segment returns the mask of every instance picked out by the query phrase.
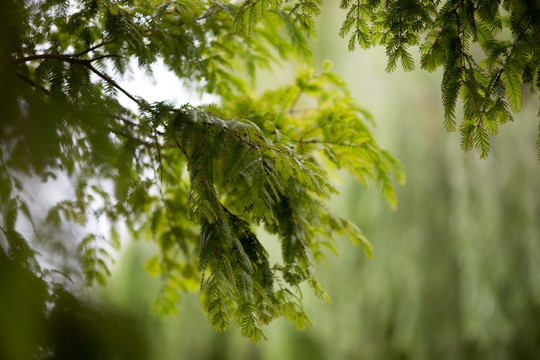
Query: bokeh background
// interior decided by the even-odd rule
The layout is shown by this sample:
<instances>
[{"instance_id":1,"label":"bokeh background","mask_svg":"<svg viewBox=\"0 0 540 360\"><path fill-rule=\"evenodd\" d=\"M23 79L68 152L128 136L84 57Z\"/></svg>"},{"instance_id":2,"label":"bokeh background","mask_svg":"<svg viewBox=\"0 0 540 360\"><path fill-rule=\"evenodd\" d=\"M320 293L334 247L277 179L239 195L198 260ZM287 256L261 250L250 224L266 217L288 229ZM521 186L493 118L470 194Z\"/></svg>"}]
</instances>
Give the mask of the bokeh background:
<instances>
[{"instance_id":1,"label":"bokeh background","mask_svg":"<svg viewBox=\"0 0 540 360\"><path fill-rule=\"evenodd\" d=\"M376 186L366 189L345 174L339 174L341 194L333 199L331 206L337 213L354 221L374 244L374 259L368 260L361 250L340 239L339 256L330 256L328 266L321 266L320 274L333 301L325 305L307 289L303 294L306 308L315 326L301 333L284 320L277 320L265 330L268 340L258 345L252 344L235 330L219 333L213 332L200 306L197 294L186 293L182 296L177 316L161 319L150 313L160 282L146 273L142 265L157 251L150 242L126 242L107 287L90 291L95 300L123 309L150 342L150 351L152 359L313 359L540 359L540 164L536 157L538 94L524 93L524 107L493 141L489 159L480 160L477 153L464 153L460 148L459 134L444 131L440 92L441 73L430 74L420 69L409 73L398 70L390 74L385 73L386 59L383 48L347 52L347 41L336 35L344 13L331 4L324 7L318 23L318 42L314 44L316 65L329 58L334 64L334 71L345 78L358 102L372 112L378 125L374 132L381 145L391 151L404 165L408 175L407 184L398 188L399 206L393 211L379 198ZM272 75L262 73L260 80L267 89L275 82L287 82L294 73L285 68ZM278 243L267 238L266 245L274 248Z\"/></svg>"}]
</instances>

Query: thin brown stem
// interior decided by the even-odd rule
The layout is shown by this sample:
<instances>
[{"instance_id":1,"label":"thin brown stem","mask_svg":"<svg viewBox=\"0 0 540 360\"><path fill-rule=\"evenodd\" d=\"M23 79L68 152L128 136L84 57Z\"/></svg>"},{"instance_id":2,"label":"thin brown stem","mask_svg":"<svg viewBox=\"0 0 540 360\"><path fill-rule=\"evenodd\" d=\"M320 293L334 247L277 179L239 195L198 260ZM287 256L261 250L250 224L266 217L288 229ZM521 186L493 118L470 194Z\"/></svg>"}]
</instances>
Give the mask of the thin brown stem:
<instances>
[{"instance_id":1,"label":"thin brown stem","mask_svg":"<svg viewBox=\"0 0 540 360\"><path fill-rule=\"evenodd\" d=\"M16 71L16 76L18 77L28 84L42 91L47 94L49 94L49 90L42 86L38 84L29 78L17 72Z\"/></svg>"},{"instance_id":2,"label":"thin brown stem","mask_svg":"<svg viewBox=\"0 0 540 360\"><path fill-rule=\"evenodd\" d=\"M123 88L114 80L106 74L96 69L90 62L84 64L86 67L100 77L112 86L120 91L130 99L140 106L141 108L146 109L150 109L150 105L144 100L140 98L136 97L128 92Z\"/></svg>"},{"instance_id":3,"label":"thin brown stem","mask_svg":"<svg viewBox=\"0 0 540 360\"><path fill-rule=\"evenodd\" d=\"M108 40L110 41L105 41L101 43L91 47L81 52L72 55L70 56L77 57L82 56L99 48L113 43L115 41L113 40Z\"/></svg>"}]
</instances>

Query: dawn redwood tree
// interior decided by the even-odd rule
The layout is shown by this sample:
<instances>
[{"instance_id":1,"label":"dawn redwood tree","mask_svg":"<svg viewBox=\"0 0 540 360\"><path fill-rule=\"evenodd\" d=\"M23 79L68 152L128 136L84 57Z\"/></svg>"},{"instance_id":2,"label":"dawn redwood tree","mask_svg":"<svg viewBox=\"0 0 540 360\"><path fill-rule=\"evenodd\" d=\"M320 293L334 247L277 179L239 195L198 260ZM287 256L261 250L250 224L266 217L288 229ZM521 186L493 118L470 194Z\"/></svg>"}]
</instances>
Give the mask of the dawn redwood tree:
<instances>
[{"instance_id":1,"label":"dawn redwood tree","mask_svg":"<svg viewBox=\"0 0 540 360\"><path fill-rule=\"evenodd\" d=\"M112 250L119 247L119 230L124 224L132 238L153 239L161 251L145 265L149 272L162 277L162 288L155 303L162 314L173 312L181 291L200 288L201 301L215 330L236 326L256 343L264 337L260 326L282 315L302 330L310 321L302 308L299 286L306 281L320 299L330 301L315 272L326 251L334 251L334 236L345 236L371 256L371 244L353 223L330 212L323 202L335 191L326 172L336 168L346 170L364 183L377 182L383 198L395 206L394 178L401 183L405 177L398 161L378 146L369 129L372 116L349 95L346 83L330 71L329 64L314 72L309 44L322 0L171 1L149 0L5 0L0 11L0 78L1 82L0 175L1 250L11 262L17 263L53 289L61 288L63 268L51 267L37 255L34 243L49 241L47 237L73 222L83 227L91 220L109 225L109 233L88 233L82 238L64 242L78 247L78 259L88 285L105 282ZM346 14L340 34L349 39L349 48L385 45L390 72L400 63L406 71L415 68L408 48L419 44L422 55L421 67L430 71L443 67L441 91L447 130L459 129L464 150L476 149L483 158L489 153L489 138L520 109L522 86L534 91L540 88L540 9L537 1L435 0L342 0L339 4ZM120 82L132 65L151 75L153 64L160 60L191 89L219 96L219 104L198 106L150 102L124 89ZM54 204L43 217L36 213L25 187L29 178L49 179L65 173L73 181L74 197ZM259 95L253 90L259 69L269 69L285 60L295 63L298 69L295 82ZM258 225L281 241L282 258L273 264L254 230ZM24 216L35 232L35 240L24 238L17 223ZM134 112L118 102L121 93L137 106ZM55 301L51 291L43 293L43 301ZM456 116L457 100L461 99L462 111Z\"/></svg>"}]
</instances>

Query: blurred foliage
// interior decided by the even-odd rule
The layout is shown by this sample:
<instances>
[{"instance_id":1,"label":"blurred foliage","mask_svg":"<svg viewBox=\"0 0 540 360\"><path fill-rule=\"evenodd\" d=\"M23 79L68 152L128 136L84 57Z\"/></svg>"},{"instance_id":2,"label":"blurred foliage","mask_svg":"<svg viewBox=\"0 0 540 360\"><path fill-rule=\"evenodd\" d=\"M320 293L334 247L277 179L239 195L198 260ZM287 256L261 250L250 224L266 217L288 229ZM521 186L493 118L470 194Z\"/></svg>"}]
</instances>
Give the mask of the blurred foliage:
<instances>
[{"instance_id":1,"label":"blurred foliage","mask_svg":"<svg viewBox=\"0 0 540 360\"><path fill-rule=\"evenodd\" d=\"M394 215L373 203L373 197L369 198L353 187L349 208L369 234L377 239L374 262L366 263L357 256L347 256L344 265L348 270L331 276L343 276L338 285L350 289L333 302L338 305L352 302L357 305L348 310L348 315L357 320L353 332L357 336L340 350L350 358L410 359L536 359L540 353L540 268L540 200L536 193L540 172L536 162L531 157L535 150L532 146L516 139L533 139L534 133L518 127L528 127L526 123L509 125L508 135L494 142L494 149L488 161L482 161L453 151L457 138L450 141L432 127L429 101L414 100L410 97L396 104L395 112L410 113L415 109L426 109L428 113L415 116L415 120L405 120L397 127L402 129L388 139L394 143L393 150L399 150L410 175L408 186L399 192L400 206ZM529 107L519 120L524 123L534 117L535 109ZM412 123L421 125L419 134L411 134L406 130ZM349 267L356 267L362 278L349 275ZM393 124L398 123L398 117L393 115Z\"/></svg>"},{"instance_id":2,"label":"blurred foliage","mask_svg":"<svg viewBox=\"0 0 540 360\"><path fill-rule=\"evenodd\" d=\"M92 305L80 301L72 294L59 287L54 289L49 296L46 282L33 274L15 261L9 259L0 248L0 285L2 292L0 299L0 359L13 360L28 360L32 359L55 360L81 359L85 360L98 359L149 359L147 333L139 327L133 317L109 307Z\"/></svg>"}]
</instances>

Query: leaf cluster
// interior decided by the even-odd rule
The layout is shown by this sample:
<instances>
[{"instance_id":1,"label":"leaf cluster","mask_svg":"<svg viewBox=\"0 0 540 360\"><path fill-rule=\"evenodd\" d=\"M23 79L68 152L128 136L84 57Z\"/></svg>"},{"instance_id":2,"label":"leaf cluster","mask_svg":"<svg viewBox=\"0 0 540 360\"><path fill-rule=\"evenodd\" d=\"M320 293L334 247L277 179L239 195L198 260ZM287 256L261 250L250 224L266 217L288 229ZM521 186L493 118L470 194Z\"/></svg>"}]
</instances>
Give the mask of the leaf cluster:
<instances>
[{"instance_id":1,"label":"leaf cluster","mask_svg":"<svg viewBox=\"0 0 540 360\"><path fill-rule=\"evenodd\" d=\"M282 315L301 329L312 323L302 307L300 287L305 281L324 301L331 301L315 272L328 251L335 252L335 236L346 236L371 256L371 244L354 224L331 213L323 202L336 191L327 172L343 168L365 183L375 182L388 202L395 206L394 179L405 180L399 163L378 146L370 132L371 115L351 98L344 81L331 72L328 64L319 74L313 70L308 41L322 2L318 0L226 2L222 1L86 0L50 0L28 1L8 0L0 15L3 30L11 36L0 51L2 79L13 85L9 95L0 97L7 114L0 129L0 190L1 249L8 257L57 288L73 273L66 267L44 269L36 248L53 241L70 223L85 231L99 223L98 229L82 236L68 236L52 250L53 255L74 246L86 285L104 284L124 229L133 239L152 239L160 251L145 264L148 271L163 280L154 308L161 315L174 313L182 292L200 290L203 307L214 329L224 330L233 325L256 343L264 338L261 326ZM220 96L220 105L191 106L148 101L122 88L122 79L134 65L151 76L153 64L160 60L189 87ZM46 182L68 182L74 195L55 203L43 216L33 210L25 181L35 176ZM251 89L259 69L268 69L284 60L294 61L300 70L293 84L258 95ZM255 227L263 227L281 243L282 259L272 263ZM16 220L23 215L34 229L35 239L21 234ZM135 112L118 101L122 95L138 107ZM62 277L46 275L61 269Z\"/></svg>"},{"instance_id":2,"label":"leaf cluster","mask_svg":"<svg viewBox=\"0 0 540 360\"><path fill-rule=\"evenodd\" d=\"M261 326L282 315L301 329L311 323L302 307L300 285L306 282L322 300L330 300L315 272L327 252L335 253L335 237L343 235L362 247L369 258L373 247L356 226L330 212L324 202L334 192L330 173L343 168L366 185L374 182L390 205L395 206L394 182L406 180L399 162L378 146L370 131L372 116L350 96L345 82L324 65L322 71L314 72L309 44L322 0L168 1L144 0L6 0L0 11L0 30L7 38L0 45L0 80L11 87L0 94L0 106L4 112L0 129L0 248L10 259L57 287L70 268L45 267L36 245L50 243L54 233L62 234L68 222L85 229L98 222L103 229L63 242L75 246L78 261L87 284L104 284L124 226L132 239L152 239L160 250L146 265L147 270L163 280L154 308L162 315L174 313L182 292L200 290L202 304L214 328L221 331L232 325L239 327L243 335L257 342L264 338ZM463 120L459 126L464 150L477 149L483 158L488 154L490 137L521 108L523 85L534 91L540 87L539 38L539 8L536 3L513 0L398 0L342 0L339 5L347 11L339 35L349 38L349 48L385 45L390 72L400 63L406 71L415 68L410 47L420 46L422 68L431 71L443 67L442 96L447 130L458 129L456 110L460 98L463 105ZM220 104L200 106L151 103L122 87L121 82L134 66L152 76L152 65L161 60L187 87L219 96ZM54 204L43 217L35 214L26 184L28 178L39 177L44 183L66 176L75 194ZM259 69L269 69L285 60L299 64L295 82L258 95L253 90ZM255 228L262 227L279 240L282 257L273 264ZM31 225L35 239L20 232L21 221ZM119 102L122 95L138 107L135 112Z\"/></svg>"},{"instance_id":3,"label":"leaf cluster","mask_svg":"<svg viewBox=\"0 0 540 360\"><path fill-rule=\"evenodd\" d=\"M239 327L243 335L257 342L264 338L261 326L282 315L301 329L311 323L302 307L300 285L306 282L322 300L330 300L315 272L327 252L335 252L335 236L346 236L371 256L372 245L354 224L331 213L324 202L334 192L330 173L343 168L366 185L374 182L390 205L397 204L393 183L406 180L399 162L377 144L370 131L372 116L350 96L345 82L324 65L322 71L314 72L309 44L322 0L168 1L144 0L6 0L0 11L0 30L7 38L0 45L0 81L11 86L0 94L0 106L4 112L0 129L0 249L12 260L57 287L70 268L45 267L36 246L52 242L52 234L62 234L68 222L85 229L98 222L103 229L64 242L75 246L78 261L87 284L104 284L124 226L131 238L152 239L160 250L146 265L147 270L163 280L154 308L162 315L174 313L182 292L200 290L202 304L214 328L221 331L232 325ZM533 92L540 87L539 26L540 11L537 3L512 0L398 0L342 0L338 5L347 12L339 34L349 38L349 49L385 46L388 59L387 71L394 71L400 62L405 71L415 69L410 47L420 46L422 67L430 72L442 67L442 99L447 130L460 129L464 150L478 149L482 158L489 153L490 137L522 107L522 87L526 86ZM219 104L197 106L150 102L126 90L120 83L134 66L152 76L152 65L160 60L190 88L219 96ZM74 195L53 205L44 216L36 215L25 183L35 176L46 182L67 176ZM253 88L260 69L270 69L285 60L299 65L294 83L257 95ZM262 227L279 240L282 257L273 264L255 228ZM23 221L32 228L35 240L19 231ZM135 112L118 101L122 95L137 105ZM456 108L461 100L464 118L458 126Z\"/></svg>"},{"instance_id":4,"label":"leaf cluster","mask_svg":"<svg viewBox=\"0 0 540 360\"><path fill-rule=\"evenodd\" d=\"M487 157L490 147L490 137L497 134L499 126L513 119L510 111L520 111L522 102L522 87L527 87L533 93L540 88L539 38L540 28L540 5L536 2L505 0L459 0L437 1L409 0L391 1L369 0L343 0L340 6L348 11L340 33L342 37L349 36L349 47L352 51L357 45L366 48L376 45L385 45L388 60L387 71L394 71L399 61L407 72L414 69L414 62L409 47L418 45L422 54L420 63L422 68L432 72L442 66L443 72L441 88L445 117L444 123L447 130L452 131L458 127L456 112L459 98L463 106L463 119L459 125L462 140L461 145L464 150L477 150L482 158Z\"/></svg>"}]
</instances>

